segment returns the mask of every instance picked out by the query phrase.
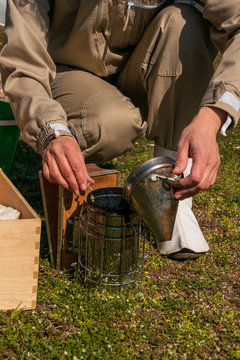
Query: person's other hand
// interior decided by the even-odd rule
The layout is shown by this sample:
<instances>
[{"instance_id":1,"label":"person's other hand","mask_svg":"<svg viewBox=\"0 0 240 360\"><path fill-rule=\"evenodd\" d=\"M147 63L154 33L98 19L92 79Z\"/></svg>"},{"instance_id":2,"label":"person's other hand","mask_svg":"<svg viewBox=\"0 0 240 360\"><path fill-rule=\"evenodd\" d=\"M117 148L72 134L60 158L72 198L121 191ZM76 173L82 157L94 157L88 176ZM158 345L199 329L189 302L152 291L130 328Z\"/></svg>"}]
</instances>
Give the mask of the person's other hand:
<instances>
[{"instance_id":1,"label":"person's other hand","mask_svg":"<svg viewBox=\"0 0 240 360\"><path fill-rule=\"evenodd\" d=\"M77 142L73 137L69 136L61 136L57 138L50 141L43 154L42 162L43 170L43 175L49 182L58 184L65 188L65 189L73 191L77 197L80 193L80 191L86 191L88 182L93 185L94 181L89 175L86 168L84 158Z\"/></svg>"},{"instance_id":2,"label":"person's other hand","mask_svg":"<svg viewBox=\"0 0 240 360\"><path fill-rule=\"evenodd\" d=\"M183 130L178 145L177 158L173 172L175 174L181 174L186 168L189 156L193 161L193 163L190 175L174 184L175 188L175 198L181 200L194 195L203 190L207 189L214 184L217 176L217 172L220 164L220 159L218 146L216 138L218 130L220 129L221 125L226 119L227 113L223 110L211 107L202 107L191 123Z\"/></svg>"}]
</instances>

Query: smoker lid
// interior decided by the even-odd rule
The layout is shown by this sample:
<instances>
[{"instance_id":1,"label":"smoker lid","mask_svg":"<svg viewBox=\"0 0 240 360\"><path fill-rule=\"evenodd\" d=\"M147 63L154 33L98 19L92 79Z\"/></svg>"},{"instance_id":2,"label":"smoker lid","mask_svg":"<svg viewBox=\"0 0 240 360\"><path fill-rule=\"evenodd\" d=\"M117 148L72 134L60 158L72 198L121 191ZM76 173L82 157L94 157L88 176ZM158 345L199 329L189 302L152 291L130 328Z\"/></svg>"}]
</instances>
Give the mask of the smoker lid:
<instances>
[{"instance_id":1,"label":"smoker lid","mask_svg":"<svg viewBox=\"0 0 240 360\"><path fill-rule=\"evenodd\" d=\"M131 195L136 185L143 179L147 176L162 168L162 169L166 168L170 166L172 169L174 166L175 162L172 158L165 156L159 156L145 162L135 169L128 177L125 183L123 190L123 195L125 199L129 202L131 201Z\"/></svg>"}]
</instances>

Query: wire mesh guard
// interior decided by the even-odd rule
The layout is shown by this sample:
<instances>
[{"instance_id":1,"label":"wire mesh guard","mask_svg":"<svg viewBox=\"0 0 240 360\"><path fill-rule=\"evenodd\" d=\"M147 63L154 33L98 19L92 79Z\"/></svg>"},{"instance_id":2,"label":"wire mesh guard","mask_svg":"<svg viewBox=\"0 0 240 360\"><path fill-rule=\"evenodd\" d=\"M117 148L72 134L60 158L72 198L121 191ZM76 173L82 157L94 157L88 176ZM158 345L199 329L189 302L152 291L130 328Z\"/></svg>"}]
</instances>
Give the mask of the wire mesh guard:
<instances>
[{"instance_id":1,"label":"wire mesh guard","mask_svg":"<svg viewBox=\"0 0 240 360\"><path fill-rule=\"evenodd\" d=\"M129 206L123 195L123 189L118 187L103 188L92 191L88 196L87 200L80 215L80 237L78 253L79 259L78 263L80 274L87 280L91 282L120 287L129 284L134 283L141 277L145 258L149 255L149 251L146 255L146 245L147 231L139 216Z\"/></svg>"}]
</instances>

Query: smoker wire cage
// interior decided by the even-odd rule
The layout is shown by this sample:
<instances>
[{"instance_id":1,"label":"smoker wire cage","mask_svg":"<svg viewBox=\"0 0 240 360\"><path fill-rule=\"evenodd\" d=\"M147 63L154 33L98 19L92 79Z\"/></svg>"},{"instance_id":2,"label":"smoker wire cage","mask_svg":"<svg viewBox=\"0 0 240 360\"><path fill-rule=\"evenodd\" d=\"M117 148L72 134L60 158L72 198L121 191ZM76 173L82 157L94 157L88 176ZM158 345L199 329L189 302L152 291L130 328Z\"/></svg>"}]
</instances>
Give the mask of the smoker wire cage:
<instances>
[{"instance_id":1,"label":"smoker wire cage","mask_svg":"<svg viewBox=\"0 0 240 360\"><path fill-rule=\"evenodd\" d=\"M87 281L94 283L117 287L121 287L126 285L135 283L141 277L145 258L148 256L150 249L146 249L147 238L151 238L151 236L140 218L134 210L130 208L128 203L123 196L123 189L120 187L110 187L95 190L90 193L87 198L87 202L83 205L80 215L80 231L78 251L78 265L80 274Z\"/></svg>"}]
</instances>

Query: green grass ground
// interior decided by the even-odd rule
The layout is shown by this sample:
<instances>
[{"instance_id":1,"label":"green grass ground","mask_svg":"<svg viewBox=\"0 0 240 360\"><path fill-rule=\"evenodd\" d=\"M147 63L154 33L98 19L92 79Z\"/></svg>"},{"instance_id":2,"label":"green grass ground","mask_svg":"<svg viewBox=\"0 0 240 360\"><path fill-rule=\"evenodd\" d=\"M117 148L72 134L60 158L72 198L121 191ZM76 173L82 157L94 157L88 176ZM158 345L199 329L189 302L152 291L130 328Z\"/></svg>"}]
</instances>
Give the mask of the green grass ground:
<instances>
[{"instance_id":1,"label":"green grass ground","mask_svg":"<svg viewBox=\"0 0 240 360\"><path fill-rule=\"evenodd\" d=\"M224 359L235 360L240 359L240 313L239 309L240 229L239 213L240 203L240 127L225 138L219 137L222 161L216 185L209 190L195 197L194 208L204 233L210 245L210 253L194 261L176 262L162 256L154 249L146 262L143 277L139 283L140 287L121 293L86 286L74 275L64 274L55 270L49 263L45 225L38 176L38 171L41 167L41 159L25 143L19 143L13 179L14 183L43 220L40 269L37 308L32 311L14 311L0 312L0 359L57 359L85 359L112 359L116 360L135 359L151 360L172 359ZM122 184L129 173L140 164L151 157L153 148L144 138L136 143L134 150L106 165L118 169L122 175L121 180Z\"/></svg>"}]
</instances>

